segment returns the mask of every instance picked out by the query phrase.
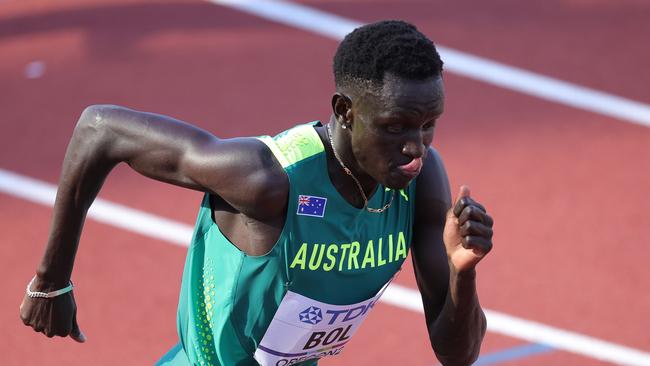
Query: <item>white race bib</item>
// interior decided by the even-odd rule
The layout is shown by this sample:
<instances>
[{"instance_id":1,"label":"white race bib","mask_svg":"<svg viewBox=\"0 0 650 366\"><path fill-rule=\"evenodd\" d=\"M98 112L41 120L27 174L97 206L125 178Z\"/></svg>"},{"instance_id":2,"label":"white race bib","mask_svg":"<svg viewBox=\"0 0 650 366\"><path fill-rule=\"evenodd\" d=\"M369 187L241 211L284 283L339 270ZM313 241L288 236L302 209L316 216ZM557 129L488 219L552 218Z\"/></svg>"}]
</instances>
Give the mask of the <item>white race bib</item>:
<instances>
[{"instance_id":1,"label":"white race bib","mask_svg":"<svg viewBox=\"0 0 650 366\"><path fill-rule=\"evenodd\" d=\"M357 330L372 308L379 299L390 282L389 280L374 297L358 303L347 305L332 305L314 300L291 291L286 293L273 319L254 354L254 358L263 366L282 366L293 365L311 359L338 355Z\"/></svg>"}]
</instances>

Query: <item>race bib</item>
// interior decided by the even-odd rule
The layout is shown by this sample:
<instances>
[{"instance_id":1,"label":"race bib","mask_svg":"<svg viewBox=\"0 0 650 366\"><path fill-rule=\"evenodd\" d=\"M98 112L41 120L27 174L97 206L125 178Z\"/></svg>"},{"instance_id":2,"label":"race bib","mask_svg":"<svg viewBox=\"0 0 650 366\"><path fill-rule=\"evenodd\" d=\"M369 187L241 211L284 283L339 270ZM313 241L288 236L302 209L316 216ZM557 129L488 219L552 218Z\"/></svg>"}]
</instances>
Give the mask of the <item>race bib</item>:
<instances>
[{"instance_id":1,"label":"race bib","mask_svg":"<svg viewBox=\"0 0 650 366\"><path fill-rule=\"evenodd\" d=\"M311 359L338 355L357 330L372 308L379 299L390 282L390 280L374 297L358 303L347 305L332 305L314 300L291 291L286 293L272 321L253 356L262 366L282 366L293 365Z\"/></svg>"}]
</instances>

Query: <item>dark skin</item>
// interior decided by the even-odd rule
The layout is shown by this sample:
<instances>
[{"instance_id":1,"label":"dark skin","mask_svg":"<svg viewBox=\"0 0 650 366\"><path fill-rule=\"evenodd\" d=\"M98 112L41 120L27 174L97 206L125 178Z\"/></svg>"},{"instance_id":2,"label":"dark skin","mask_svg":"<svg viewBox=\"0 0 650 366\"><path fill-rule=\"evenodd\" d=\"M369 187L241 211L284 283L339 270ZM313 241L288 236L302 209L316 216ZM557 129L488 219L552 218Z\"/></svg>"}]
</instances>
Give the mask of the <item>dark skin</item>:
<instances>
[{"instance_id":1,"label":"dark skin","mask_svg":"<svg viewBox=\"0 0 650 366\"><path fill-rule=\"evenodd\" d=\"M405 174L399 167L421 159L422 163L417 180L416 216L412 249L416 277L423 299L427 326L434 351L443 365L469 365L477 358L486 324L475 289L475 265L491 250L492 220L483 207L471 198L467 187L462 187L458 199L452 208L447 176L438 154L430 148L436 121L443 112L444 96L442 81L439 77L416 81L403 79L387 74L382 87L363 90L340 86L332 100L333 114L330 121L336 150L345 164L359 180L368 196L381 184L394 189L405 188L414 177L411 173ZM220 139L201 129L168 117L111 106L92 106L84 111L76 127L65 157L46 250L31 291L49 292L68 285L86 212L112 168L123 161L145 176L179 186L211 193L214 217L221 230L238 248L251 256L269 252L281 233L286 216L289 182L281 166L264 144L254 138ZM76 308L73 291L52 299L24 298L20 312L22 322L47 336L68 336L80 342L86 341L76 322ZM344 173L334 156L324 127L318 127L317 131L326 147L329 176L337 189L352 205L363 207L363 200L354 181Z\"/></svg>"}]
</instances>

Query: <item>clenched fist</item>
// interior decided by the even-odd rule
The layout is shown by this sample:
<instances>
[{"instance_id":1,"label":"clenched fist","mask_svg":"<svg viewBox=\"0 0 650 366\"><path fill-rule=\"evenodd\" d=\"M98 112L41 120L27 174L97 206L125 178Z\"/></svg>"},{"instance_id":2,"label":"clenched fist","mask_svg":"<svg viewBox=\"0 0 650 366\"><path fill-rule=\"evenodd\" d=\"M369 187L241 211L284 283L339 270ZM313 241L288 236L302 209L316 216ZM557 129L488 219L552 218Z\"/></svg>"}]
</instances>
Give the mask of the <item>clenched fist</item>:
<instances>
[{"instance_id":1,"label":"clenched fist","mask_svg":"<svg viewBox=\"0 0 650 366\"><path fill-rule=\"evenodd\" d=\"M458 272L461 272L473 269L480 260L492 249L493 219L486 213L486 209L480 204L470 197L470 189L466 186L461 186L459 194L453 206L448 210L446 220L443 237L448 257Z\"/></svg>"},{"instance_id":2,"label":"clenched fist","mask_svg":"<svg viewBox=\"0 0 650 366\"><path fill-rule=\"evenodd\" d=\"M20 316L24 324L31 327L37 332L43 333L48 337L59 336L64 337L69 336L77 342L85 342L86 338L80 329L77 323L76 316L77 308L73 293L71 291L56 297L50 298L32 298L26 295L20 307ZM32 291L42 291L42 285L37 277L33 284Z\"/></svg>"}]
</instances>

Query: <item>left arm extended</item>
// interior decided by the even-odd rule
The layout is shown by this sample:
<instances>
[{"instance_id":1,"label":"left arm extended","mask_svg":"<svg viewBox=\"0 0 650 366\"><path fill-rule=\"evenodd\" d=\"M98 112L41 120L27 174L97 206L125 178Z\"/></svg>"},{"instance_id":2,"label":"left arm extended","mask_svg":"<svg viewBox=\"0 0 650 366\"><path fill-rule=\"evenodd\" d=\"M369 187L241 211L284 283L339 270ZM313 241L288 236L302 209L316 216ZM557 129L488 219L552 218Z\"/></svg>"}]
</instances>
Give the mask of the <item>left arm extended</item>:
<instances>
[{"instance_id":1,"label":"left arm extended","mask_svg":"<svg viewBox=\"0 0 650 366\"><path fill-rule=\"evenodd\" d=\"M414 231L413 258L416 279L422 296L427 327L432 347L442 365L469 365L477 359L486 328L486 318L480 306L476 290L475 265L492 249L492 220L483 207L469 196L469 189L463 186L453 209L451 206L449 185L442 161L434 150L430 148L424 168L417 182L416 222Z\"/></svg>"}]
</instances>

